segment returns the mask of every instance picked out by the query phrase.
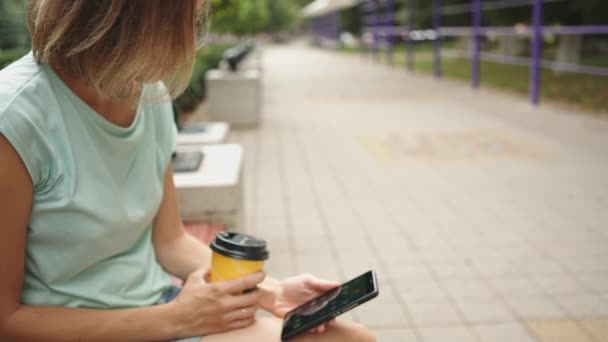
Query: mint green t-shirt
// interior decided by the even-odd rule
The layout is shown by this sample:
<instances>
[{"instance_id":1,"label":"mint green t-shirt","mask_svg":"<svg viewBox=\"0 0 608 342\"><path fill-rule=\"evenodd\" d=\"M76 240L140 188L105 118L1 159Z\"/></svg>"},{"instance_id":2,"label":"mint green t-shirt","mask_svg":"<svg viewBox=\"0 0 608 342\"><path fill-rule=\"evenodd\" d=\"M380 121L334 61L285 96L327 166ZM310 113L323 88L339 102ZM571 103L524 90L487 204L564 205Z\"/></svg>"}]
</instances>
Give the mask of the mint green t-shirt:
<instances>
[{"instance_id":1,"label":"mint green t-shirt","mask_svg":"<svg viewBox=\"0 0 608 342\"><path fill-rule=\"evenodd\" d=\"M33 184L33 204L27 229L24 278L21 299L23 304L96 308L120 308L144 306L154 304L171 284L170 278L157 262L151 240L151 227L163 197L163 180L174 147L176 133L170 102L144 95L152 90L156 93L164 89L162 84L146 85L141 100L133 124L127 128L116 126L103 118L74 94L48 66L36 64L31 53L0 72L0 133L11 143L25 164Z\"/></svg>"}]
</instances>

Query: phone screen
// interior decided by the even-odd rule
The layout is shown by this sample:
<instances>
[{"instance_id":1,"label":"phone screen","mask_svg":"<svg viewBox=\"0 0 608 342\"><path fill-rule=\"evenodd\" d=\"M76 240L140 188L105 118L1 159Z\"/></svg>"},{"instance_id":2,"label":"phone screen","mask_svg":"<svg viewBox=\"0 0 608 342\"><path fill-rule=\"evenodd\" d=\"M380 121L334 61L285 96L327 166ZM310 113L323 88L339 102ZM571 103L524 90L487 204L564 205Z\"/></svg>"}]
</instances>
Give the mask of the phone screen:
<instances>
[{"instance_id":1,"label":"phone screen","mask_svg":"<svg viewBox=\"0 0 608 342\"><path fill-rule=\"evenodd\" d=\"M378 294L376 281L373 272L370 271L340 286L321 295L293 310L287 314L284 321L282 333L283 339L291 337L308 330L332 318L337 316L374 297Z\"/></svg>"}]
</instances>

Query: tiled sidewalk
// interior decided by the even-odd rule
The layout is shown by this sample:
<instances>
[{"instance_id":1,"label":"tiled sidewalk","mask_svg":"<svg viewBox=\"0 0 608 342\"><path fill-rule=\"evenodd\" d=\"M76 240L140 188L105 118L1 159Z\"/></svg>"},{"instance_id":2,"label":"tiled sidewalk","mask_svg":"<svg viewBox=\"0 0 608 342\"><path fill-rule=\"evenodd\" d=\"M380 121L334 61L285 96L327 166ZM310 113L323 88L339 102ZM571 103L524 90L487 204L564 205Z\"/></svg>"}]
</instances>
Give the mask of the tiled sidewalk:
<instances>
[{"instance_id":1,"label":"tiled sidewalk","mask_svg":"<svg viewBox=\"0 0 608 342\"><path fill-rule=\"evenodd\" d=\"M586 116L568 115L547 107L532 109L525 100L483 90L475 94L464 84L438 82L356 57L295 46L266 49L264 61L264 122L258 130L236 132L232 139L245 145L248 231L268 239L272 254L266 271L279 278L301 272L309 272L341 281L372 268L378 272L381 283L381 296L347 316L371 327L382 341L493 341L595 341L608 341L608 124Z\"/></svg>"}]
</instances>

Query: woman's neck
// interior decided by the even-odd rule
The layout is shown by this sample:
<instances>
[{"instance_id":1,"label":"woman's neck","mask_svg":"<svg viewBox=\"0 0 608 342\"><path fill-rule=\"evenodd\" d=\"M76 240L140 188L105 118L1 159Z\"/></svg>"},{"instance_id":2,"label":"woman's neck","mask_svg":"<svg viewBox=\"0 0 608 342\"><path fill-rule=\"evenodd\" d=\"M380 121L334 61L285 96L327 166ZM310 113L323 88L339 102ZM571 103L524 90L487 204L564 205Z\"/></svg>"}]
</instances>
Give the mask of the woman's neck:
<instances>
[{"instance_id":1,"label":"woman's neck","mask_svg":"<svg viewBox=\"0 0 608 342\"><path fill-rule=\"evenodd\" d=\"M93 109L101 116L112 124L122 127L128 127L133 123L136 112L136 106L133 102L127 101L113 100L102 96L90 85L80 79L76 79L67 75L60 70L53 68L56 73L59 77L76 95Z\"/></svg>"}]
</instances>

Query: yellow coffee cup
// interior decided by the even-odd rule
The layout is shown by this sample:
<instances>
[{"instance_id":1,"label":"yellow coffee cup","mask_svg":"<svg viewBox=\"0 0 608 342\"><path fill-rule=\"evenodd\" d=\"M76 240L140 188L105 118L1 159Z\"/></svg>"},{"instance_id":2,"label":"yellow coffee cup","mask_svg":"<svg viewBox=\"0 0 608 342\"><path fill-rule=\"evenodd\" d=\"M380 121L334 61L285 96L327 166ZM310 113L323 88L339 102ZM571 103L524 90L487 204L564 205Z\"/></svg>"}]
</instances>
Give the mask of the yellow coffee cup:
<instances>
[{"instance_id":1,"label":"yellow coffee cup","mask_svg":"<svg viewBox=\"0 0 608 342\"><path fill-rule=\"evenodd\" d=\"M212 252L210 281L213 282L231 280L250 274L255 273L262 270L265 262L269 256L266 241L246 234L231 232L220 232L211 243Z\"/></svg>"}]
</instances>

